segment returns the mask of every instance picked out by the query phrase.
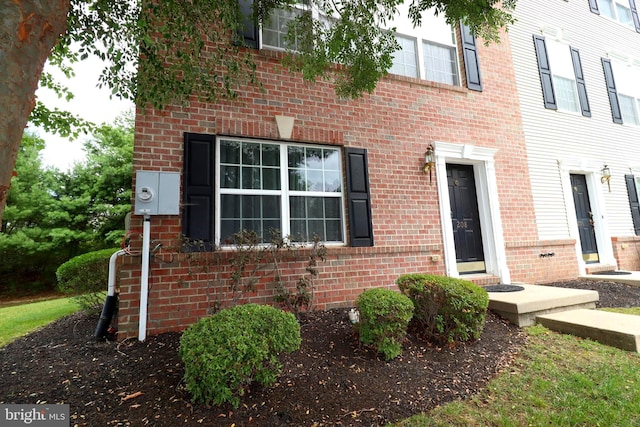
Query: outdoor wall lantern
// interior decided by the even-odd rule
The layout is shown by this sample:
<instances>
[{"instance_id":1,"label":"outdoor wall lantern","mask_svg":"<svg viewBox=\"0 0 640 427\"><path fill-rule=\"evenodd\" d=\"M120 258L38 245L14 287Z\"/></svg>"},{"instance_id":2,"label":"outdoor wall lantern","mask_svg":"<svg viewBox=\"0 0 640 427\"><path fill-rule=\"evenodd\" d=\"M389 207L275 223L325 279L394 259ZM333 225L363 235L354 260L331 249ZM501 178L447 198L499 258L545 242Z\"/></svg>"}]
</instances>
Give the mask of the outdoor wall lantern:
<instances>
[{"instance_id":1,"label":"outdoor wall lantern","mask_svg":"<svg viewBox=\"0 0 640 427\"><path fill-rule=\"evenodd\" d=\"M429 173L430 183L432 182L432 171L435 167L435 161L434 148L431 142L427 147L425 152L425 156L423 170L425 174Z\"/></svg>"},{"instance_id":2,"label":"outdoor wall lantern","mask_svg":"<svg viewBox=\"0 0 640 427\"><path fill-rule=\"evenodd\" d=\"M606 181L608 188L609 192L611 191L610 188L610 184L611 172L609 167L605 164L601 170L601 183L605 183Z\"/></svg>"}]
</instances>

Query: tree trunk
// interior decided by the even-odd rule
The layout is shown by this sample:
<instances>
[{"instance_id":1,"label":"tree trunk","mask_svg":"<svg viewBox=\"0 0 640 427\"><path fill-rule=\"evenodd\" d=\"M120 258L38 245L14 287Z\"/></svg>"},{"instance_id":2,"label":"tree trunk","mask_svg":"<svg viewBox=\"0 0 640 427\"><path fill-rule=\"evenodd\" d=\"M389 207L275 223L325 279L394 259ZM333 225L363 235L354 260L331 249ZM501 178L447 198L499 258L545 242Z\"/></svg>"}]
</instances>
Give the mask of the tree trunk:
<instances>
[{"instance_id":1,"label":"tree trunk","mask_svg":"<svg viewBox=\"0 0 640 427\"><path fill-rule=\"evenodd\" d=\"M0 228L12 176L23 132L35 103L35 93L45 62L59 37L66 29L70 0L0 0Z\"/></svg>"}]
</instances>

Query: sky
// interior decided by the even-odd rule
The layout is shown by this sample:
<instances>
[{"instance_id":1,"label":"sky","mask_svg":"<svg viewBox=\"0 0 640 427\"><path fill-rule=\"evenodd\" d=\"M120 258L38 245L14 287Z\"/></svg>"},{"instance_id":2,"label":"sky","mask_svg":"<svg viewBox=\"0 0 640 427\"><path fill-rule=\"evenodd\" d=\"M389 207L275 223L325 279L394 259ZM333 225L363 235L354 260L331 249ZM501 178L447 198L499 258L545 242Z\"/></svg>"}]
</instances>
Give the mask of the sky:
<instances>
[{"instance_id":1,"label":"sky","mask_svg":"<svg viewBox=\"0 0 640 427\"><path fill-rule=\"evenodd\" d=\"M74 64L75 77L69 80L57 70L46 68L57 77L60 83L67 85L74 95L74 99L68 101L59 98L51 91L47 89L39 89L36 93L38 99L51 109L56 107L65 110L97 124L111 123L124 112L133 110L133 103L115 98L109 99L110 89L97 89L98 78L102 69L102 62L97 58L90 57L86 60ZM45 132L41 129L36 129L37 133L46 141L46 147L42 152L43 163L48 166L54 166L63 170L68 170L74 163L84 159L83 142L87 137L83 135L73 141Z\"/></svg>"}]
</instances>

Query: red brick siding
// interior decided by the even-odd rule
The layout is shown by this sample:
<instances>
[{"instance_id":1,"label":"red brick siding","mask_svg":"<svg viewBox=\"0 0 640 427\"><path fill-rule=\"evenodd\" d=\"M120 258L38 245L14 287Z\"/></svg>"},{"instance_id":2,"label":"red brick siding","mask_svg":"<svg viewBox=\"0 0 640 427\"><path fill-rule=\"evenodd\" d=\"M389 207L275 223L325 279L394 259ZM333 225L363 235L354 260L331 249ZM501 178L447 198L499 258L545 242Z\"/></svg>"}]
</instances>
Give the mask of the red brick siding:
<instances>
[{"instance_id":1,"label":"red brick siding","mask_svg":"<svg viewBox=\"0 0 640 427\"><path fill-rule=\"evenodd\" d=\"M367 148L375 246L371 248L331 248L327 262L322 265L316 297L318 309L350 304L363 289L378 286L392 286L399 274L414 272L445 273L437 184L422 173L423 154L428 143L438 141L496 148L496 173L508 263L513 281L540 282L556 277L573 278L578 270L570 241L559 244L538 242L529 183L526 154L508 41L506 36L500 45L478 46L484 90L480 92L407 78L388 77L382 80L374 93L357 100L336 99L332 85L326 82L310 84L284 70L277 63L278 55L267 51L257 52L258 77L263 83L264 93L250 86L242 90L238 101L209 104L192 100L187 107L168 106L162 112L149 108L136 116L134 170L156 170L181 172L183 167L183 133L188 132L275 139L279 137L274 115L296 117L292 141ZM151 238L163 242L162 263L154 258L151 262L148 329L150 334L184 328L207 313L208 305L204 282L189 278L187 264L170 251L179 241L182 220L178 217L152 217ZM119 324L121 337L133 335L138 328L139 258L125 265L120 285L120 305ZM252 297L251 301L268 302L272 296L267 288ZM141 229L141 217L133 216L132 227ZM540 258L539 253L554 251L556 257Z\"/></svg>"}]
</instances>

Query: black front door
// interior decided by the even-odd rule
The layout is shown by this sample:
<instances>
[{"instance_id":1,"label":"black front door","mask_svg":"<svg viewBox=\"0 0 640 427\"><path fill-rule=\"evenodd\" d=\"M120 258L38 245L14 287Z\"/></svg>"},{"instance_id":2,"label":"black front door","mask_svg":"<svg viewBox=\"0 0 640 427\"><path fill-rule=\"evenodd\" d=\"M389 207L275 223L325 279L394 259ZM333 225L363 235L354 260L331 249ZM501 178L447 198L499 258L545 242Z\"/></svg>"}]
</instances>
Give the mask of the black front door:
<instances>
[{"instance_id":1,"label":"black front door","mask_svg":"<svg viewBox=\"0 0 640 427\"><path fill-rule=\"evenodd\" d=\"M451 213L458 271L460 273L486 272L483 249L475 182L474 177L473 166L467 165L457 165L447 164L447 171L449 195L451 207Z\"/></svg>"},{"instance_id":2,"label":"black front door","mask_svg":"<svg viewBox=\"0 0 640 427\"><path fill-rule=\"evenodd\" d=\"M580 241L581 245L583 261L590 263L599 261L597 246L594 228L594 224L586 182L586 177L583 175L571 174L570 178L576 214Z\"/></svg>"}]
</instances>

